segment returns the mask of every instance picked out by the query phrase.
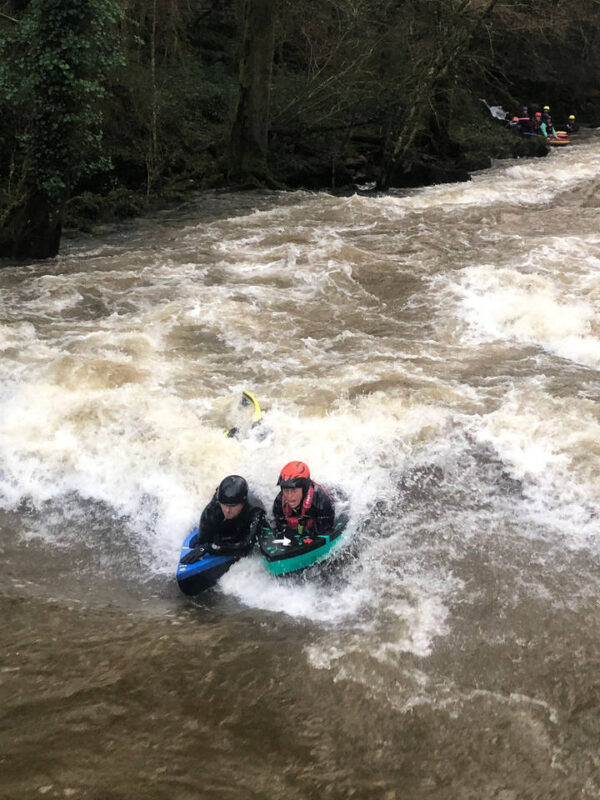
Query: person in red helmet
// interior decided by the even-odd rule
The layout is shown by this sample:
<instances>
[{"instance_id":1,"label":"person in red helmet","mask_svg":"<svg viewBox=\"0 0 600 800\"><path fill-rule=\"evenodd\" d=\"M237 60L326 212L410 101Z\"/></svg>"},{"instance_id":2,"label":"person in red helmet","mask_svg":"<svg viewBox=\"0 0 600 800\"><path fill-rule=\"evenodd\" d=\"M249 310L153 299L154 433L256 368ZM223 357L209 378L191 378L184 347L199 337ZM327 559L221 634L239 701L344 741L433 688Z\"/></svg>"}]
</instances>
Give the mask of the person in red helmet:
<instances>
[{"instance_id":1,"label":"person in red helmet","mask_svg":"<svg viewBox=\"0 0 600 800\"><path fill-rule=\"evenodd\" d=\"M281 471L277 484L282 488L273 503L273 513L277 530L293 529L303 533L304 531L319 534L327 532L333 528L335 519L334 504L329 492L311 479L309 468L303 461L292 461L285 465Z\"/></svg>"}]
</instances>

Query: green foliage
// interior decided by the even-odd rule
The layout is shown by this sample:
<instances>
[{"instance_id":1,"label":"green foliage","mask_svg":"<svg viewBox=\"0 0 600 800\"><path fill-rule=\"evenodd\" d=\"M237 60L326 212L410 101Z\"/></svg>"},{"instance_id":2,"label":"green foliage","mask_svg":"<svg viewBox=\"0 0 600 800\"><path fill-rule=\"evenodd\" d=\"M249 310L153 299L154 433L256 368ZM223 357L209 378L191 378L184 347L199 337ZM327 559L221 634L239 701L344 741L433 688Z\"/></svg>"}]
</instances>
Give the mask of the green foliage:
<instances>
[{"instance_id":1,"label":"green foliage","mask_svg":"<svg viewBox=\"0 0 600 800\"><path fill-rule=\"evenodd\" d=\"M413 165L442 161L470 169L484 166L491 158L523 152L535 145L507 135L498 122L487 117L480 96L511 110L525 103L550 103L560 122L570 112L583 121L600 123L597 77L600 70L600 20L597 0L530 0L500 0L494 4L481 0L279 0L270 104L269 166L275 179L318 188L341 182L373 180L386 158L397 157L401 173ZM161 197L177 200L188 187L224 184L224 162L236 101L244 3L235 0L34 0L8 6L21 23L0 20L0 204L8 205L18 186L38 185L58 204L72 191L82 198L69 204L72 218L90 221L132 213Z\"/></svg>"},{"instance_id":2,"label":"green foliage","mask_svg":"<svg viewBox=\"0 0 600 800\"><path fill-rule=\"evenodd\" d=\"M140 213L144 206L143 199L136 193L121 187L112 190L105 194L101 195L86 191L70 199L66 206L64 220L66 226L87 230L91 230L91 223L102 222L110 222L135 217Z\"/></svg>"},{"instance_id":3,"label":"green foliage","mask_svg":"<svg viewBox=\"0 0 600 800\"><path fill-rule=\"evenodd\" d=\"M237 87L233 76L227 73L221 64L203 65L198 59L180 58L176 61L166 60L156 66L156 96L149 91L149 69L147 64L130 62L115 75L112 95L105 100L105 143L111 154L114 167L114 177L125 186L140 191L146 187L148 150L153 120L153 98L156 104L157 173L154 190L161 193L181 175L199 183L211 179L216 169L215 153L219 143L226 138L229 126L230 112Z\"/></svg>"},{"instance_id":4,"label":"green foliage","mask_svg":"<svg viewBox=\"0 0 600 800\"><path fill-rule=\"evenodd\" d=\"M53 203L61 204L82 175L105 166L107 162L101 151L101 116L98 105L104 94L104 84L107 74L121 60L113 31L120 14L119 6L112 0L32 0L18 26L14 26L0 38L0 101L2 109L21 122L15 145L22 162L22 179L24 186L43 191Z\"/></svg>"}]
</instances>

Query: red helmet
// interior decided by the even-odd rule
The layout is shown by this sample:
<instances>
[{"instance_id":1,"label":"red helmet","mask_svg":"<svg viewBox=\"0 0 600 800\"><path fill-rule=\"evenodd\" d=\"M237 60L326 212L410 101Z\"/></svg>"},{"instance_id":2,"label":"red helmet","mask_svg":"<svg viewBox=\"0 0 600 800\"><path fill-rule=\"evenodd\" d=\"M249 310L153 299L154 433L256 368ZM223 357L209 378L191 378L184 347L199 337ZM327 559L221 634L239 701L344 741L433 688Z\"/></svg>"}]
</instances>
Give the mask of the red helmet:
<instances>
[{"instance_id":1,"label":"red helmet","mask_svg":"<svg viewBox=\"0 0 600 800\"><path fill-rule=\"evenodd\" d=\"M298 461L292 461L285 465L281 470L277 484L283 488L299 488L306 489L310 482L310 474L308 466L304 462Z\"/></svg>"}]
</instances>

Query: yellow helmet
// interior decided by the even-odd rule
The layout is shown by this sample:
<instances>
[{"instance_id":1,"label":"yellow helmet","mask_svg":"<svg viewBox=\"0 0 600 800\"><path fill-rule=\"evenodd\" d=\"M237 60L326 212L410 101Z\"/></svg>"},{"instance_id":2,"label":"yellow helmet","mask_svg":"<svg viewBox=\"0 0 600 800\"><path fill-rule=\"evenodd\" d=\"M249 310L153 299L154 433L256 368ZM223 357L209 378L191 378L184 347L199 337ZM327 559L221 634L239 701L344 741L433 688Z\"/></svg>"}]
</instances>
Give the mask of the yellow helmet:
<instances>
[{"instance_id":1,"label":"yellow helmet","mask_svg":"<svg viewBox=\"0 0 600 800\"><path fill-rule=\"evenodd\" d=\"M543 108L543 110L548 111L550 110L550 107L547 105L546 104Z\"/></svg>"},{"instance_id":2,"label":"yellow helmet","mask_svg":"<svg viewBox=\"0 0 600 800\"><path fill-rule=\"evenodd\" d=\"M570 120L574 120L575 119L575 115L570 115L569 118Z\"/></svg>"}]
</instances>

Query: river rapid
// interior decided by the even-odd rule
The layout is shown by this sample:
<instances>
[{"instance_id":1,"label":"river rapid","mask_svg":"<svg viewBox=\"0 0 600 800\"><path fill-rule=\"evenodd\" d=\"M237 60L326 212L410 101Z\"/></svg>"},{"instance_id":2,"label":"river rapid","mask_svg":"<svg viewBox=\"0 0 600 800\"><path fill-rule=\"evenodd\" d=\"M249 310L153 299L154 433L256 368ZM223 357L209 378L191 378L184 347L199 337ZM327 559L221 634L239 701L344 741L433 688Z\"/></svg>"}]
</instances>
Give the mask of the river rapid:
<instances>
[{"instance_id":1,"label":"river rapid","mask_svg":"<svg viewBox=\"0 0 600 800\"><path fill-rule=\"evenodd\" d=\"M404 800L600 798L600 135L593 133L543 160L503 162L463 183L382 196L337 197L310 193L203 194L181 209L64 241L63 254L54 261L0 269L0 615L0 796L5 800L46 797L98 800L229 798ZM180 594L173 578L181 542L223 476L241 472L270 509L280 466L292 459L306 460L315 479L349 494L351 522L341 554L322 569L290 580L269 576L256 553L234 566L215 589L193 601ZM243 388L254 392L264 411L264 424L248 430L237 403ZM226 439L222 430L239 421L242 437Z\"/></svg>"}]
</instances>

